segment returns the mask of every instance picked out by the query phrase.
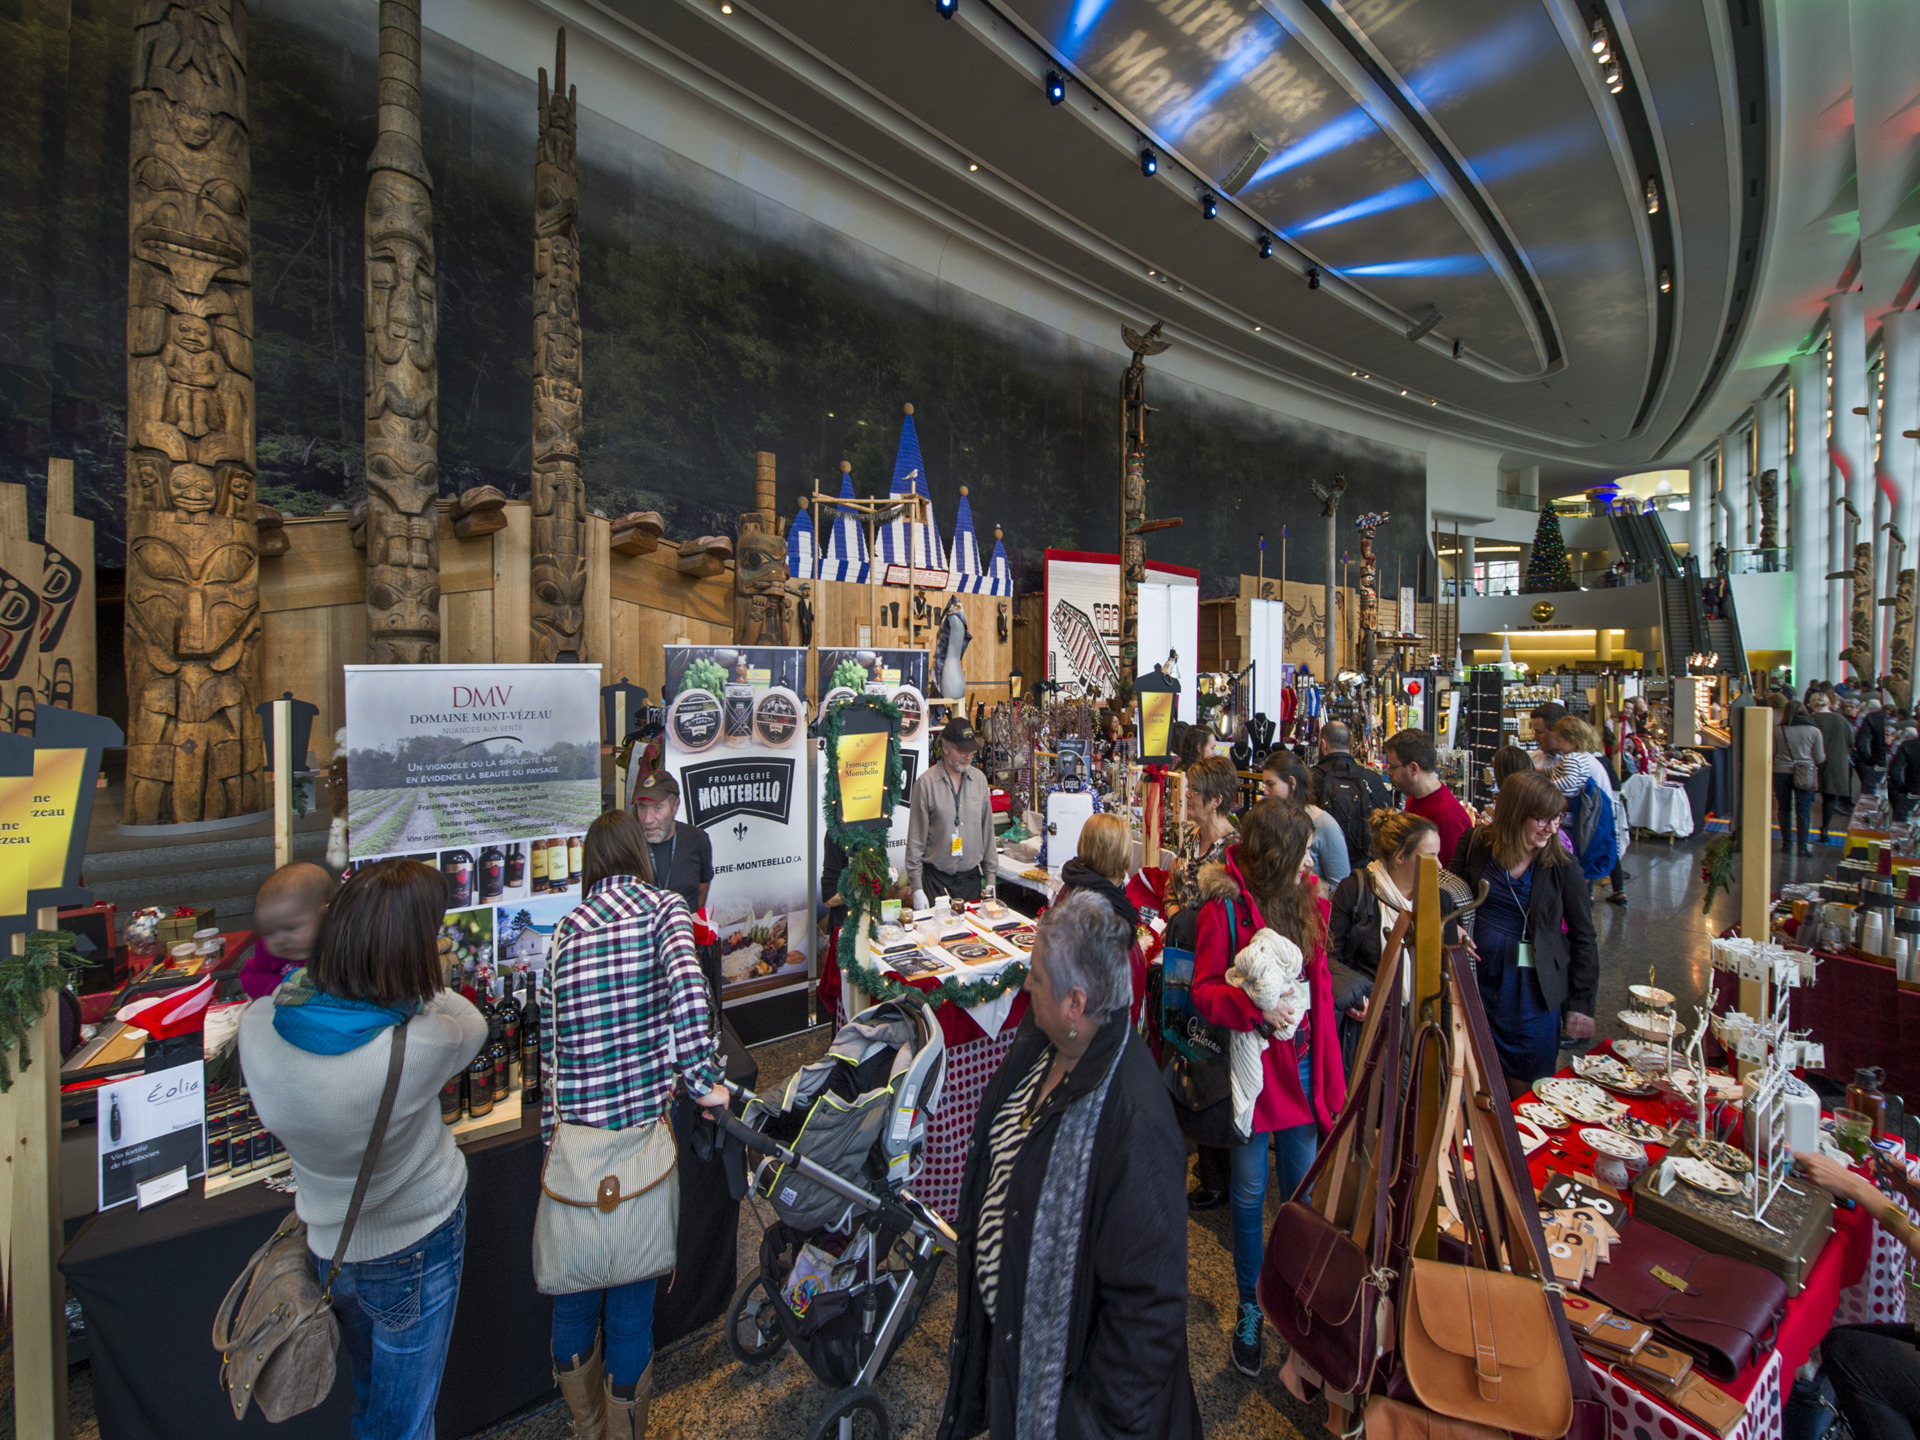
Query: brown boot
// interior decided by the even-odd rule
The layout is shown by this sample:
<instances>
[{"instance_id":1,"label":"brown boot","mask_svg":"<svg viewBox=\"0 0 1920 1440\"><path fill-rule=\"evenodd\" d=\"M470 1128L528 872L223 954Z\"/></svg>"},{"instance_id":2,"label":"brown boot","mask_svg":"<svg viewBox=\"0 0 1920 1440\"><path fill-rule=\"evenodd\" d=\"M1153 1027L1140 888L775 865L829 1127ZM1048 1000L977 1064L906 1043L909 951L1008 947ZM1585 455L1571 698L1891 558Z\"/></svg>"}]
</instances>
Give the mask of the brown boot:
<instances>
[{"instance_id":1,"label":"brown boot","mask_svg":"<svg viewBox=\"0 0 1920 1440\"><path fill-rule=\"evenodd\" d=\"M584 1359L575 1355L572 1367L566 1370L554 1369L554 1377L568 1408L573 1423L572 1440L606 1440L606 1388L600 1340L597 1336L592 1353Z\"/></svg>"},{"instance_id":2,"label":"brown boot","mask_svg":"<svg viewBox=\"0 0 1920 1440\"><path fill-rule=\"evenodd\" d=\"M652 1365L651 1361L637 1383L634 1398L623 1401L614 1395L611 1382L607 1383L605 1403L608 1420L608 1440L648 1440L648 1428L652 1389ZM661 1433L655 1440L682 1440L682 1428L677 1423Z\"/></svg>"}]
</instances>

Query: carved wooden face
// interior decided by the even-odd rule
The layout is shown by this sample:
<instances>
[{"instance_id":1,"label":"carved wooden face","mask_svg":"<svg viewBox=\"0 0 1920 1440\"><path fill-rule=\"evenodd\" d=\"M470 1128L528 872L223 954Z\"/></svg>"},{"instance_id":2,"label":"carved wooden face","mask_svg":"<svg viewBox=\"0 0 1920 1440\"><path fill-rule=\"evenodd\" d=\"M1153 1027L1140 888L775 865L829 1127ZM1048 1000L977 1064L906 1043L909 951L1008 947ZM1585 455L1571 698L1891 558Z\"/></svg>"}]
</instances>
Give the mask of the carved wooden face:
<instances>
[{"instance_id":1,"label":"carved wooden face","mask_svg":"<svg viewBox=\"0 0 1920 1440\"><path fill-rule=\"evenodd\" d=\"M423 448L392 441L369 443L366 453L367 475L370 490L377 492L393 510L406 514L420 514L438 494L437 460Z\"/></svg>"},{"instance_id":2,"label":"carved wooden face","mask_svg":"<svg viewBox=\"0 0 1920 1440\"><path fill-rule=\"evenodd\" d=\"M222 164L205 167L214 173L197 176L157 155L147 155L135 165L131 194L133 249L138 258L168 272L179 290L188 295L203 295L214 279L243 280L250 258L246 195Z\"/></svg>"},{"instance_id":3,"label":"carved wooden face","mask_svg":"<svg viewBox=\"0 0 1920 1440\"><path fill-rule=\"evenodd\" d=\"M382 365L395 366L404 360L422 372L432 370L437 329L434 299L434 260L431 241L431 200L418 182L390 171L379 171L370 179L367 204L368 240L367 263L369 349Z\"/></svg>"},{"instance_id":4,"label":"carved wooden face","mask_svg":"<svg viewBox=\"0 0 1920 1440\"><path fill-rule=\"evenodd\" d=\"M54 547L43 543L44 565L41 591L42 609L39 628L39 645L42 650L50 650L58 644L80 588L81 571L74 562Z\"/></svg>"},{"instance_id":5,"label":"carved wooden face","mask_svg":"<svg viewBox=\"0 0 1920 1440\"><path fill-rule=\"evenodd\" d=\"M168 525L164 534L136 532L130 539L126 584L128 621L150 648L150 656L203 665L217 672L231 671L241 662L247 642L259 631L258 559L240 522L209 521L195 524Z\"/></svg>"},{"instance_id":6,"label":"carved wooden face","mask_svg":"<svg viewBox=\"0 0 1920 1440\"><path fill-rule=\"evenodd\" d=\"M787 577L785 540L773 532L755 528L743 528L738 539L736 554L737 585L740 590L747 591L783 582Z\"/></svg>"},{"instance_id":7,"label":"carved wooden face","mask_svg":"<svg viewBox=\"0 0 1920 1440\"><path fill-rule=\"evenodd\" d=\"M567 648L558 644L561 640L574 641L581 633L584 621L585 561L575 558L570 566L542 561L533 565L530 576L530 588L539 608L532 621L536 628L554 637L556 648Z\"/></svg>"}]
</instances>

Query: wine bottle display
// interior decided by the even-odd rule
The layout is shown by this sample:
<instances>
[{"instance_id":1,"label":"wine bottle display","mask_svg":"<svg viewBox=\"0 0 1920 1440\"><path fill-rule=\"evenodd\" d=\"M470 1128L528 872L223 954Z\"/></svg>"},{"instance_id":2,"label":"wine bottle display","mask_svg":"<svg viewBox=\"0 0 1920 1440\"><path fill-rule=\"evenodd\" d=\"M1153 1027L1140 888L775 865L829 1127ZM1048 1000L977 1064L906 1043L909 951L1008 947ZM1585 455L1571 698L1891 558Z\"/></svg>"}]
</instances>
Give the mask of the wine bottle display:
<instances>
[{"instance_id":1,"label":"wine bottle display","mask_svg":"<svg viewBox=\"0 0 1920 1440\"><path fill-rule=\"evenodd\" d=\"M556 893L563 892L569 888L567 851L567 843L565 837L556 837L549 840L547 860L550 890Z\"/></svg>"},{"instance_id":2,"label":"wine bottle display","mask_svg":"<svg viewBox=\"0 0 1920 1440\"><path fill-rule=\"evenodd\" d=\"M482 848L479 865L479 899L484 903L496 901L502 896L504 876L504 857L499 847L490 845Z\"/></svg>"},{"instance_id":3,"label":"wine bottle display","mask_svg":"<svg viewBox=\"0 0 1920 1440\"><path fill-rule=\"evenodd\" d=\"M504 884L507 889L517 891L526 881L526 859L521 845L516 842L507 847L504 865Z\"/></svg>"},{"instance_id":4,"label":"wine bottle display","mask_svg":"<svg viewBox=\"0 0 1920 1440\"><path fill-rule=\"evenodd\" d=\"M447 882L447 909L465 908L473 904L473 863L471 853L464 849L445 851L441 856L441 871Z\"/></svg>"},{"instance_id":5,"label":"wine bottle display","mask_svg":"<svg viewBox=\"0 0 1920 1440\"><path fill-rule=\"evenodd\" d=\"M543 894L547 888L547 852L545 840L535 840L530 843L530 867L531 877L529 886L530 894Z\"/></svg>"},{"instance_id":6,"label":"wine bottle display","mask_svg":"<svg viewBox=\"0 0 1920 1440\"><path fill-rule=\"evenodd\" d=\"M584 837L577 835L569 838L567 843L569 887L577 887L580 883L583 866Z\"/></svg>"}]
</instances>

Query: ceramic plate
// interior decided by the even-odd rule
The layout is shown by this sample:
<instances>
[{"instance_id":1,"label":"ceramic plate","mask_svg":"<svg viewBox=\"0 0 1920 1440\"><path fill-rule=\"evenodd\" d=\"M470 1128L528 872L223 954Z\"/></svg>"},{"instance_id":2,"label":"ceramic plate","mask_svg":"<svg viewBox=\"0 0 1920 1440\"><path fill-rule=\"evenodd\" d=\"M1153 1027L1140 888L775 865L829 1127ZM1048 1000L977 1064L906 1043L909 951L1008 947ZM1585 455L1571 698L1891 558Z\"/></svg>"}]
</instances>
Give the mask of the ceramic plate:
<instances>
[{"instance_id":1,"label":"ceramic plate","mask_svg":"<svg viewBox=\"0 0 1920 1440\"><path fill-rule=\"evenodd\" d=\"M1696 1139L1690 1142L1687 1147L1692 1156L1724 1172L1737 1176L1749 1174L1754 1168L1751 1159L1737 1147L1721 1141L1705 1141Z\"/></svg>"},{"instance_id":2,"label":"ceramic plate","mask_svg":"<svg viewBox=\"0 0 1920 1440\"><path fill-rule=\"evenodd\" d=\"M1625 1105L1611 1099L1600 1088L1581 1080L1556 1077L1535 1082L1534 1092L1539 1099L1575 1119L1599 1123L1608 1116L1625 1110Z\"/></svg>"},{"instance_id":3,"label":"ceramic plate","mask_svg":"<svg viewBox=\"0 0 1920 1440\"><path fill-rule=\"evenodd\" d=\"M1536 1101L1527 1101L1517 1107L1516 1114L1545 1129L1564 1129L1569 1121L1566 1116L1552 1106Z\"/></svg>"},{"instance_id":4,"label":"ceramic plate","mask_svg":"<svg viewBox=\"0 0 1920 1440\"><path fill-rule=\"evenodd\" d=\"M1673 993L1657 987L1646 985L1629 986L1629 992L1632 997L1650 1008L1663 1009L1674 1004L1675 997Z\"/></svg>"},{"instance_id":5,"label":"ceramic plate","mask_svg":"<svg viewBox=\"0 0 1920 1440\"><path fill-rule=\"evenodd\" d=\"M1596 1152L1609 1155L1628 1161L1644 1160L1645 1152L1639 1142L1606 1128L1595 1126L1590 1126L1579 1130L1579 1138Z\"/></svg>"},{"instance_id":6,"label":"ceramic plate","mask_svg":"<svg viewBox=\"0 0 1920 1440\"><path fill-rule=\"evenodd\" d=\"M1712 1194L1721 1195L1738 1195L1742 1187L1738 1181L1723 1171L1705 1162L1685 1157L1674 1159L1674 1168L1676 1176L1685 1183Z\"/></svg>"},{"instance_id":7,"label":"ceramic plate","mask_svg":"<svg viewBox=\"0 0 1920 1440\"><path fill-rule=\"evenodd\" d=\"M1610 1131L1636 1141L1664 1145L1667 1141L1667 1132L1659 1126L1637 1116L1626 1114L1611 1117L1604 1123Z\"/></svg>"}]
</instances>

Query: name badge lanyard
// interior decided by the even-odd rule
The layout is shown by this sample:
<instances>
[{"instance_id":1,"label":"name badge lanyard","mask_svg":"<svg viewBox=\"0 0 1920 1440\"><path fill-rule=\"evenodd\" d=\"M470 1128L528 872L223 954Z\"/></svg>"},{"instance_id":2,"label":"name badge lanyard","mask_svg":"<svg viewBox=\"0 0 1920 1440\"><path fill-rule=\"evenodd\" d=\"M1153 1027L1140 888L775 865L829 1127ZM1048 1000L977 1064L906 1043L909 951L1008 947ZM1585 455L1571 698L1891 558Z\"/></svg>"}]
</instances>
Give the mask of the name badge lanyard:
<instances>
[{"instance_id":1,"label":"name badge lanyard","mask_svg":"<svg viewBox=\"0 0 1920 1440\"><path fill-rule=\"evenodd\" d=\"M1517 968L1528 969L1533 968L1532 947L1530 941L1530 905L1522 902L1512 877L1502 865L1501 873L1509 891L1512 902L1522 918L1522 934L1518 945Z\"/></svg>"},{"instance_id":2,"label":"name badge lanyard","mask_svg":"<svg viewBox=\"0 0 1920 1440\"><path fill-rule=\"evenodd\" d=\"M953 799L954 811L953 825L950 843L950 855L955 858L961 857L963 845L961 830L961 797L964 786L964 777L960 785L954 785L952 781L943 775Z\"/></svg>"}]
</instances>

